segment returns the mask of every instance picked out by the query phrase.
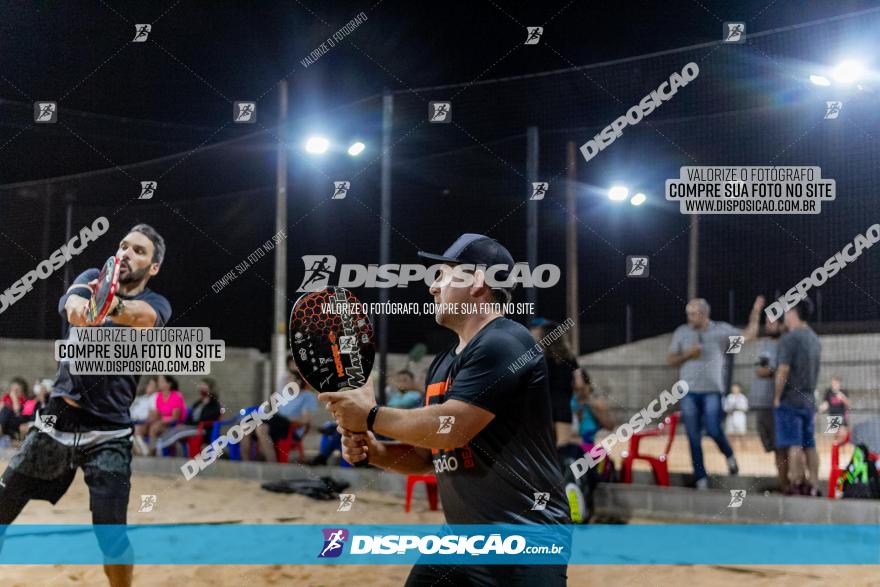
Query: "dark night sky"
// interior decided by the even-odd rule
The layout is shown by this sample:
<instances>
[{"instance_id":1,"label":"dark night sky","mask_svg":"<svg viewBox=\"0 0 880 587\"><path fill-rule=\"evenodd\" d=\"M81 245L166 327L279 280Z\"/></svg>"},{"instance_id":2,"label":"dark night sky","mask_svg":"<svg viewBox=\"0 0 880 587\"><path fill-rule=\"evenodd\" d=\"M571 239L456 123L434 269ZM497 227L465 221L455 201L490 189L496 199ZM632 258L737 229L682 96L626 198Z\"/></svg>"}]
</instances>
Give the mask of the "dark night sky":
<instances>
[{"instance_id":1,"label":"dark night sky","mask_svg":"<svg viewBox=\"0 0 880 587\"><path fill-rule=\"evenodd\" d=\"M74 231L101 214L110 216L112 241L139 220L153 223L168 240L170 256L153 286L172 300L175 325L208 325L231 345L267 348L271 329L272 261L269 256L217 295L210 286L274 233L275 150L279 140L276 81L288 78L290 99L289 298L302 277L301 255L327 253L349 263L378 263L381 91L395 91L392 261L414 263L417 249L443 250L460 232L484 232L507 244L517 259L525 259L525 127L540 126L540 176L559 180L541 206L540 261L563 264L565 210L562 198L565 141L584 142L689 61L700 63L701 77L589 163L578 162L583 191L577 211L583 341L588 350L623 342L625 304L632 305L636 338L669 330L683 319L688 219L662 198L663 182L684 165L818 165L837 181L839 198L816 217L719 216L706 219L703 229L700 290L726 320L729 291L734 290L735 320L742 321L754 295L786 289L876 220L879 128L875 94L820 94L805 81L806 74L855 50L867 60L878 54L880 11L842 20L837 16L880 6L878 2L711 1L625 2L600 7L594 2L309 2L108 2L21 2L4 5L0 29L0 289L6 288L64 241L64 195L74 194ZM867 257L823 290L826 320L878 319L876 261ZM0 336L50 338L58 331L53 307L64 286L56 275L0 316ZM723 21L746 20L749 33L783 28L820 19L827 23L766 34L742 46L708 46L573 72L500 83L425 90L421 88L563 69L713 42L720 37ZM298 149L304 134L322 130L340 142L360 137L369 147L357 161L338 153L313 162ZM404 351L422 339L435 349L445 337L430 318L394 318L390 350ZM652 200L643 208L613 207L592 192L612 181L626 181L647 191ZM299 61L362 10L369 19L307 69ZM651 254L653 278L639 282L622 279L626 254ZM60 124L35 126L31 121L34 100L59 100ZM539 293L539 313L564 320L564 286ZM427 125L427 101L452 99L455 125ZM258 100L258 125L231 125L233 100ZM815 108L831 97L845 100L845 118L830 126ZM97 264L114 249L104 242L72 262L74 274ZM328 202L331 180L352 179L351 198ZM160 180L156 199L131 202L142 179ZM526 25L546 27L539 46L523 46ZM148 43L131 43L135 23L154 23ZM425 289L392 292L393 301L427 301ZM87 176L51 181L45 179L82 173Z\"/></svg>"}]
</instances>

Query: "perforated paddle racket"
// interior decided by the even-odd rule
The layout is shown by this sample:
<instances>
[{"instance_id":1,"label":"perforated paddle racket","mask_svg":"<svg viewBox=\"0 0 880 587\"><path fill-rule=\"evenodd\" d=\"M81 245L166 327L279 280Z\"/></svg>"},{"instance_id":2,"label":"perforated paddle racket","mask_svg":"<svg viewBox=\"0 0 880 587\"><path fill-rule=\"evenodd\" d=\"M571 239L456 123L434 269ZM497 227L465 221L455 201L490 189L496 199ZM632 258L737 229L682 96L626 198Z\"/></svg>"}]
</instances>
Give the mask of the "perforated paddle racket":
<instances>
[{"instance_id":1,"label":"perforated paddle racket","mask_svg":"<svg viewBox=\"0 0 880 587\"><path fill-rule=\"evenodd\" d=\"M119 279L121 264L115 256L107 259L100 272L87 309L87 317L90 325L100 325L104 320L111 307L114 298L118 289Z\"/></svg>"},{"instance_id":2,"label":"perforated paddle racket","mask_svg":"<svg viewBox=\"0 0 880 587\"><path fill-rule=\"evenodd\" d=\"M359 300L349 291L340 287L330 286L318 291L305 293L296 302L291 312L289 327L290 348L300 374L311 386L320 391L341 391L362 387L366 383L375 360L375 344L373 327ZM368 466L365 460L354 464L356 466Z\"/></svg>"}]
</instances>

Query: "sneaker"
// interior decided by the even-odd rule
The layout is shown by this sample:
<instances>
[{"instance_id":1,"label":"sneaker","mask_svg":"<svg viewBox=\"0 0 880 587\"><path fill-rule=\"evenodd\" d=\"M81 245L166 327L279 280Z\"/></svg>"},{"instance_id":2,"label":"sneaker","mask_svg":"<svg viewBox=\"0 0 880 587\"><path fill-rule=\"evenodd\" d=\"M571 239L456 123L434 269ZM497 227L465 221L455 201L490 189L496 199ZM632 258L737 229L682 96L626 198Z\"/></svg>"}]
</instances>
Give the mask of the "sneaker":
<instances>
[{"instance_id":1,"label":"sneaker","mask_svg":"<svg viewBox=\"0 0 880 587\"><path fill-rule=\"evenodd\" d=\"M734 456L727 457L727 462L728 468L730 475L738 475L739 470L737 462Z\"/></svg>"},{"instance_id":2,"label":"sneaker","mask_svg":"<svg viewBox=\"0 0 880 587\"><path fill-rule=\"evenodd\" d=\"M708 490L709 488L708 478L707 477L703 477L703 478L698 479L695 484L697 490Z\"/></svg>"}]
</instances>

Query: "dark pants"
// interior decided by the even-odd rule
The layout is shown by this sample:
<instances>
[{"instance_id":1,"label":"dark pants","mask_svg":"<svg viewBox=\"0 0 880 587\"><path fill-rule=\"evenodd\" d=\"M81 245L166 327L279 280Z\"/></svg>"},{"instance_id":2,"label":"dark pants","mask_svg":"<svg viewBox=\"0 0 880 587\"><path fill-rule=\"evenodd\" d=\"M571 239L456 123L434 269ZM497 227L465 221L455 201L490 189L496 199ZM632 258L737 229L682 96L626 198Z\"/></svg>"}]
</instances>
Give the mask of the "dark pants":
<instances>
[{"instance_id":1,"label":"dark pants","mask_svg":"<svg viewBox=\"0 0 880 587\"><path fill-rule=\"evenodd\" d=\"M695 479L699 480L707 476L704 465L701 445L702 433L704 428L707 435L715 441L720 451L727 457L733 456L733 451L722 429L721 423L722 411L722 398L720 392L699 392L691 391L681 399L681 413L688 437Z\"/></svg>"},{"instance_id":2,"label":"dark pants","mask_svg":"<svg viewBox=\"0 0 880 587\"><path fill-rule=\"evenodd\" d=\"M29 421L29 417L24 417L17 414L12 409L7 406L3 406L0 410L0 426L4 435L18 437L18 431L20 424Z\"/></svg>"},{"instance_id":3,"label":"dark pants","mask_svg":"<svg viewBox=\"0 0 880 587\"><path fill-rule=\"evenodd\" d=\"M131 437L109 440L93 446L72 448L63 445L33 427L0 479L0 546L7 526L13 522L30 499L45 500L55 504L66 492L74 478L77 468L82 468L89 491L93 525L110 525L96 535L107 564L130 562L131 552L125 529L130 488Z\"/></svg>"},{"instance_id":4,"label":"dark pants","mask_svg":"<svg viewBox=\"0 0 880 587\"><path fill-rule=\"evenodd\" d=\"M404 587L565 587L567 583L567 565L417 565L412 568Z\"/></svg>"}]
</instances>

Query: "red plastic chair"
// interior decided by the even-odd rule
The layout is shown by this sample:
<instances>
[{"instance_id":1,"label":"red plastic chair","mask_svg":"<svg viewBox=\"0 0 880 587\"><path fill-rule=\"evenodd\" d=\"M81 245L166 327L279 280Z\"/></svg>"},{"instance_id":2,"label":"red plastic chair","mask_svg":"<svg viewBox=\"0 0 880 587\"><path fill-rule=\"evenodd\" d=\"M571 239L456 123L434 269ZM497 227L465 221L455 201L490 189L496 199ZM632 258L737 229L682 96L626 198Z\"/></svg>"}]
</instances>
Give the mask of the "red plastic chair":
<instances>
[{"instance_id":1,"label":"red plastic chair","mask_svg":"<svg viewBox=\"0 0 880 587\"><path fill-rule=\"evenodd\" d=\"M428 499L431 511L438 511L437 481L435 475L407 475L406 489L405 512L410 513L413 490L414 486L420 482L425 482Z\"/></svg>"},{"instance_id":2,"label":"red plastic chair","mask_svg":"<svg viewBox=\"0 0 880 587\"><path fill-rule=\"evenodd\" d=\"M669 486L670 482L667 459L675 438L675 432L680 416L680 412L675 412L664 419L656 428L635 433L631 436L629 449L622 453L623 460L622 483L631 483L633 463L637 460L645 460L651 465L655 481L658 486ZM661 436L665 434L668 438L666 446L660 455L656 456L644 455L639 452L641 439L646 437Z\"/></svg>"},{"instance_id":3,"label":"red plastic chair","mask_svg":"<svg viewBox=\"0 0 880 587\"><path fill-rule=\"evenodd\" d=\"M187 453L188 458L192 459L202 450L204 442L204 437L205 429L214 425L216 421L203 421L198 423L197 434L186 439Z\"/></svg>"},{"instance_id":4,"label":"red plastic chair","mask_svg":"<svg viewBox=\"0 0 880 587\"><path fill-rule=\"evenodd\" d=\"M289 463L289 455L292 450L297 450L299 454L299 462L304 462L305 458L304 449L302 444L302 440L310 428L310 423L304 425L294 422L289 425L287 437L276 441L275 446L277 462L282 463ZM295 438L295 432L300 428L304 428L303 435L299 438Z\"/></svg>"},{"instance_id":5,"label":"red plastic chair","mask_svg":"<svg viewBox=\"0 0 880 587\"><path fill-rule=\"evenodd\" d=\"M850 442L850 432L848 431L844 439L840 442L833 442L831 448L831 466L829 475L828 490L828 498L833 499L839 498L836 493L837 483L840 477L844 472L847 467L840 467L840 447L844 446ZM880 455L870 451L868 458L872 460L880 459Z\"/></svg>"}]
</instances>

